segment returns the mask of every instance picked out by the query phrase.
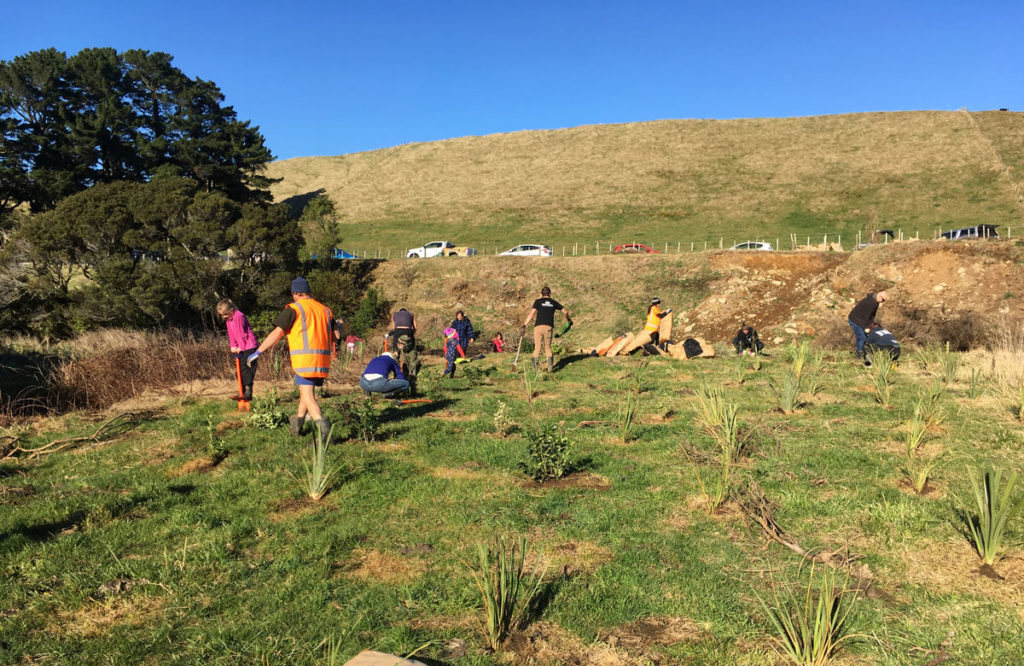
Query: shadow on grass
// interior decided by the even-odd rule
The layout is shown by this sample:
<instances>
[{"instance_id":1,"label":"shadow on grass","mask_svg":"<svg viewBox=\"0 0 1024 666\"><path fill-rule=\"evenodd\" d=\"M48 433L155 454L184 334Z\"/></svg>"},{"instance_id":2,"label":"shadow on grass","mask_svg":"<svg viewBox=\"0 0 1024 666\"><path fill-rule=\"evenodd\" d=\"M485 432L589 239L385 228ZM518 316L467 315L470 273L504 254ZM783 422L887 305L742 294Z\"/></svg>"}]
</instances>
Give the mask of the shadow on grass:
<instances>
[{"instance_id":1,"label":"shadow on grass","mask_svg":"<svg viewBox=\"0 0 1024 666\"><path fill-rule=\"evenodd\" d=\"M393 405L381 412L380 420L382 424L389 423L398 422L412 418L420 417L433 412L444 409L454 402L449 399L445 398L427 403L419 403L412 405L395 406Z\"/></svg>"},{"instance_id":2,"label":"shadow on grass","mask_svg":"<svg viewBox=\"0 0 1024 666\"><path fill-rule=\"evenodd\" d=\"M558 372L566 367L583 359L590 358L590 354L577 353L560 358L554 365L554 372Z\"/></svg>"},{"instance_id":3,"label":"shadow on grass","mask_svg":"<svg viewBox=\"0 0 1024 666\"><path fill-rule=\"evenodd\" d=\"M71 529L87 518L87 511L77 511L70 514L64 519L32 525L22 525L0 534L0 544L5 543L8 539L18 536L23 537L38 543L46 542L63 532Z\"/></svg>"}]
</instances>

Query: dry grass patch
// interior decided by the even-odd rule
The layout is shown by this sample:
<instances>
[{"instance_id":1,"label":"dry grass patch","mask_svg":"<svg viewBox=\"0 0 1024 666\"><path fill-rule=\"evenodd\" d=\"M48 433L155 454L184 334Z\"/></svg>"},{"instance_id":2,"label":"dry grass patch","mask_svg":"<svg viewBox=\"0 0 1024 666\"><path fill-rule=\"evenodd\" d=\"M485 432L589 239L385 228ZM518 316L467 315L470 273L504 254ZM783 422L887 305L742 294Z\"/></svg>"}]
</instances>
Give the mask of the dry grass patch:
<instances>
[{"instance_id":1,"label":"dry grass patch","mask_svg":"<svg viewBox=\"0 0 1024 666\"><path fill-rule=\"evenodd\" d=\"M610 561L614 555L611 551L596 544L584 541L569 541L550 546L544 546L542 568L561 571L564 576L570 576L593 573L604 564Z\"/></svg>"},{"instance_id":2,"label":"dry grass patch","mask_svg":"<svg viewBox=\"0 0 1024 666\"><path fill-rule=\"evenodd\" d=\"M363 580L371 580L391 584L407 583L421 576L427 569L427 562L417 558L408 558L374 549L356 549L351 559L343 565L342 569L346 575Z\"/></svg>"},{"instance_id":3,"label":"dry grass patch","mask_svg":"<svg viewBox=\"0 0 1024 666\"><path fill-rule=\"evenodd\" d=\"M977 553L965 539L951 542L929 542L922 548L915 549L907 548L896 554L902 561L902 571L897 574L909 583L922 586L935 593L979 596L1016 607L1024 621L1024 553L1016 551L1004 557L993 569L983 570Z\"/></svg>"},{"instance_id":4,"label":"dry grass patch","mask_svg":"<svg viewBox=\"0 0 1024 666\"><path fill-rule=\"evenodd\" d=\"M500 656L505 663L554 665L573 664L586 664L590 666L639 666L650 661L639 660L606 644L586 645L574 634L554 623L541 621L534 623L521 632L514 634L506 640L505 653Z\"/></svg>"},{"instance_id":5,"label":"dry grass patch","mask_svg":"<svg viewBox=\"0 0 1024 666\"><path fill-rule=\"evenodd\" d=\"M106 636L114 627L126 625L133 627L141 627L162 614L167 601L164 597L149 597L142 595L127 595L101 600L89 599L81 608L71 611L57 610L59 631L87 638Z\"/></svg>"}]
</instances>

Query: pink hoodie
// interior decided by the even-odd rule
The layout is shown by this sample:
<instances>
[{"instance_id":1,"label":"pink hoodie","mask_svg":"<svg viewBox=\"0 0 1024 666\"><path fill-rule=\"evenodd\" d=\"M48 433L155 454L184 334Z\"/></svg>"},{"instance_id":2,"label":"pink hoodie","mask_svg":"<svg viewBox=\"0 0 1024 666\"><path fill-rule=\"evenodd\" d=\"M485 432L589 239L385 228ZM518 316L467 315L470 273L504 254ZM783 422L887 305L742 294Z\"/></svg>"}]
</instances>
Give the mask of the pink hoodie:
<instances>
[{"instance_id":1,"label":"pink hoodie","mask_svg":"<svg viewBox=\"0 0 1024 666\"><path fill-rule=\"evenodd\" d=\"M231 318L225 320L227 329L230 347L246 350L257 348L258 344L256 337L244 313L236 309Z\"/></svg>"}]
</instances>

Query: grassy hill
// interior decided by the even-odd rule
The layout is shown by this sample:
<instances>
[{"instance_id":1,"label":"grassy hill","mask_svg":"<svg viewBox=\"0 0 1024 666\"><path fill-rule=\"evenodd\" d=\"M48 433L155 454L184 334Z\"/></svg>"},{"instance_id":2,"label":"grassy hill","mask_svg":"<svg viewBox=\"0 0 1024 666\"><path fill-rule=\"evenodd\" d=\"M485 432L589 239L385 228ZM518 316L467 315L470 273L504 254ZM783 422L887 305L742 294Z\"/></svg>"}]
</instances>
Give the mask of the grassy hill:
<instances>
[{"instance_id":1,"label":"grassy hill","mask_svg":"<svg viewBox=\"0 0 1024 666\"><path fill-rule=\"evenodd\" d=\"M984 222L1011 226L1024 218L1024 114L1008 112L942 112L922 111L776 119L674 120L520 132L407 145L351 155L290 159L270 165L269 176L284 179L272 188L276 199L300 206L318 192L334 200L349 247L355 250L393 252L442 236L490 252L521 242L544 242L556 247L599 243L645 242L658 247L739 241L755 237L788 239L790 232L802 237L840 234L851 240L857 232L885 225L930 238L936 230Z\"/></svg>"}]
</instances>

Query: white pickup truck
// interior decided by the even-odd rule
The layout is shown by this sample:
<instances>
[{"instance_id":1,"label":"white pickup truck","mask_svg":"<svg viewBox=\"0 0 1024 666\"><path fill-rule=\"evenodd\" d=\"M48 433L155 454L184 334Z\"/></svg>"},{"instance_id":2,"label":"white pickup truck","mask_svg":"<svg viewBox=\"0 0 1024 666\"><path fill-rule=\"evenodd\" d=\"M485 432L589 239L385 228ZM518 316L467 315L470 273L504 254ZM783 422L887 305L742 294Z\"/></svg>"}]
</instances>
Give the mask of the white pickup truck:
<instances>
[{"instance_id":1,"label":"white pickup truck","mask_svg":"<svg viewBox=\"0 0 1024 666\"><path fill-rule=\"evenodd\" d=\"M426 258L440 256L473 256L477 254L475 248L457 246L450 242L446 241L434 241L420 247L407 250L406 258Z\"/></svg>"}]
</instances>

